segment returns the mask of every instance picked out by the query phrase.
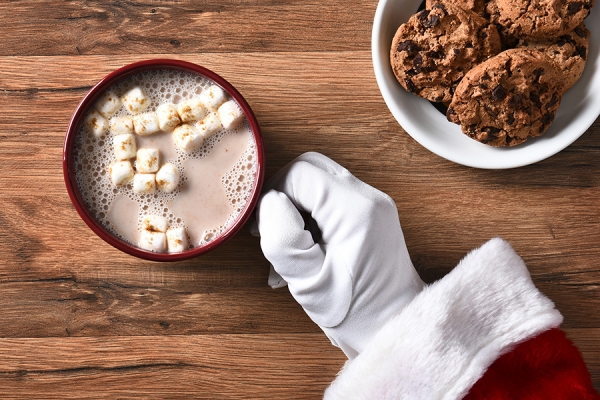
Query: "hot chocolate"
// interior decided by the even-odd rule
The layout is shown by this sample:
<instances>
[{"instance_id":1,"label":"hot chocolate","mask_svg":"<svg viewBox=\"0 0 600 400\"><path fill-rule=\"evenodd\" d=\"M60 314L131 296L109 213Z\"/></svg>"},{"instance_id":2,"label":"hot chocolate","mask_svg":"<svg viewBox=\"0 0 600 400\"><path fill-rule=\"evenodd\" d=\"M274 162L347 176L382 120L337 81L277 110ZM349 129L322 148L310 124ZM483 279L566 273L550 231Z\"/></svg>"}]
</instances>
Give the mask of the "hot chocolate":
<instances>
[{"instance_id":1,"label":"hot chocolate","mask_svg":"<svg viewBox=\"0 0 600 400\"><path fill-rule=\"evenodd\" d=\"M156 69L144 71L120 81L108 89L88 113L76 136L73 156L77 186L85 205L103 227L121 239L135 246L161 251L162 247L147 246L142 243L147 237L143 222L147 216L164 218L169 230L182 234L176 228L184 228L188 246L184 249L203 245L216 239L231 226L245 206L252 192L257 174L257 145L247 120L239 115L242 109L213 82L201 75L173 69ZM138 180L149 180L155 188L138 189ZM160 178L164 169L166 178Z\"/></svg>"}]
</instances>

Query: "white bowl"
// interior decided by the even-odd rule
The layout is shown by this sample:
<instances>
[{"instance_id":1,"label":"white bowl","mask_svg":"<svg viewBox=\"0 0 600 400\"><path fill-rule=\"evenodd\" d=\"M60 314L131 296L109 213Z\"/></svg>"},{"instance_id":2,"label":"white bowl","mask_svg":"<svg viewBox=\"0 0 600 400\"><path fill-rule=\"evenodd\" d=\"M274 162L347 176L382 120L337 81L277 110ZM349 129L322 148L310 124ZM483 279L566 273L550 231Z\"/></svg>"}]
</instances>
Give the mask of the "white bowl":
<instances>
[{"instance_id":1,"label":"white bowl","mask_svg":"<svg viewBox=\"0 0 600 400\"><path fill-rule=\"evenodd\" d=\"M499 169L518 167L534 163L556 154L580 137L594 122L600 113L600 6L596 6L585 21L587 27L591 33L587 64L580 80L564 95L554 122L542 136L528 140L523 144L507 148L496 148L482 144L468 137L461 132L460 126L450 122L426 100L409 93L400 86L393 73L390 63L390 49L393 37L399 26L408 20L410 16L416 12L422 0L380 0L375 15L372 33L372 55L376 79L385 102L395 118L407 133L423 146L432 152L451 161L464 165L478 168Z\"/></svg>"}]
</instances>

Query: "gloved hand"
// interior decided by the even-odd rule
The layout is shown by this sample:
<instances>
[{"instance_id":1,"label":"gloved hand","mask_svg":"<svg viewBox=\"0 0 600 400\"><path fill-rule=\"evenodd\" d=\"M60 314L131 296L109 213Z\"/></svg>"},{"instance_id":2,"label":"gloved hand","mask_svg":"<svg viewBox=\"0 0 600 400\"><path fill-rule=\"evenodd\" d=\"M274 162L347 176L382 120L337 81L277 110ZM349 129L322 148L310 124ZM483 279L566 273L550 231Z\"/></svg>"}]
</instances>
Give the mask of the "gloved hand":
<instances>
[{"instance_id":1,"label":"gloved hand","mask_svg":"<svg viewBox=\"0 0 600 400\"><path fill-rule=\"evenodd\" d=\"M395 203L389 196L357 179L347 170L327 157L317 153L305 153L293 161L276 174L266 186L267 191L257 206L257 224L263 252L275 270L288 284L290 292L314 322L318 324L334 344L342 349L350 359L356 357L377 331L393 316L399 313L423 288L423 283L412 265L404 240ZM305 230L305 223L299 210L309 213L319 227L321 238L316 244L309 230Z\"/></svg>"}]
</instances>

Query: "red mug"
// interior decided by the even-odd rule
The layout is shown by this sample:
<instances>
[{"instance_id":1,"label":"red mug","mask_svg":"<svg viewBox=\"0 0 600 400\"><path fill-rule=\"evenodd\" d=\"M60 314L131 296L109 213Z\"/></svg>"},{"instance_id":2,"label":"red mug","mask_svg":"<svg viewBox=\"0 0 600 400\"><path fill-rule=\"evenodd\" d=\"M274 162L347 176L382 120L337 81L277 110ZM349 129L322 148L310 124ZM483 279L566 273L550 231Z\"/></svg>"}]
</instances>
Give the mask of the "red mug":
<instances>
[{"instance_id":1,"label":"red mug","mask_svg":"<svg viewBox=\"0 0 600 400\"><path fill-rule=\"evenodd\" d=\"M107 75L101 80L86 94L77 107L71 119L66 134L63 153L63 170L65 182L69 196L77 212L90 229L106 242L116 248L128 254L144 259L154 261L178 261L188 259L202 255L220 246L236 234L252 214L260 195L264 179L265 163L264 148L261 131L257 120L249 105L240 93L229 83L219 75L201 66L184 61L168 59L154 59L129 64ZM248 122L256 144L257 160L256 176L248 199L244 207L234 222L223 232L213 240L203 245L194 247L179 253L161 253L144 250L121 239L104 227L88 209L79 191L75 176L75 168L73 164L73 154L77 135L84 117L102 94L113 85L119 81L128 77L152 69L167 69L180 70L198 74L211 80L223 89L241 108Z\"/></svg>"}]
</instances>

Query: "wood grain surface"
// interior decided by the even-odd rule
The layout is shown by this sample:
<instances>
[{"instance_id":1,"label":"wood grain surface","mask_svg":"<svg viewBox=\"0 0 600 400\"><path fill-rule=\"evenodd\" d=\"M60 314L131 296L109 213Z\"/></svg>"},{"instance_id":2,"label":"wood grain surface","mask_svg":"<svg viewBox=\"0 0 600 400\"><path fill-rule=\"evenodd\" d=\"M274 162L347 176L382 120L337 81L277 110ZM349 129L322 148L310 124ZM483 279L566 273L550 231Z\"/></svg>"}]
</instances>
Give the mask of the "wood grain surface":
<instances>
[{"instance_id":1,"label":"wood grain surface","mask_svg":"<svg viewBox=\"0 0 600 400\"><path fill-rule=\"evenodd\" d=\"M508 239L528 265L534 281L565 316L564 329L581 350L596 387L600 386L600 120L566 150L538 164L506 171L477 170L448 162L421 147L399 127L383 102L372 71L369 36L377 1L299 0L111 1L0 1L0 281L0 398L222 398L317 399L345 362L346 358L307 317L286 289L272 290L267 285L268 265L247 226L223 247L197 259L167 264L138 260L110 247L89 230L70 203L62 177L62 147L68 120L84 94L108 72L137 60L166 57L190 61L212 69L238 88L252 107L263 129L267 160L267 178L294 157L306 151L319 151L341 163L359 178L391 195L396 201L411 258L423 279L429 283L446 275L466 253L496 235Z\"/></svg>"}]
</instances>

